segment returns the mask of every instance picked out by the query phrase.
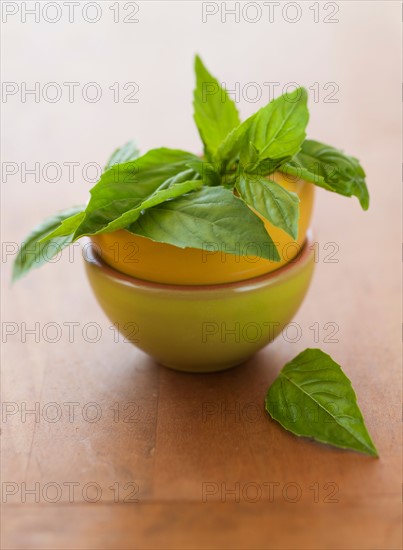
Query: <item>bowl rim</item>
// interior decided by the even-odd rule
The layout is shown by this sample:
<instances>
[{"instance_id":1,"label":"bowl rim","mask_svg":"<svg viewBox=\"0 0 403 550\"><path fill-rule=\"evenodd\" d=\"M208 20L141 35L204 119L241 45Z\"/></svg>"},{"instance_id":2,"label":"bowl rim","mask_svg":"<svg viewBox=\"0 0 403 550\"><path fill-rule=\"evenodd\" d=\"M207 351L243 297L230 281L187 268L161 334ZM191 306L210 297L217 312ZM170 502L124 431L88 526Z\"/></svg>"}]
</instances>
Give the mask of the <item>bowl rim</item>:
<instances>
[{"instance_id":1,"label":"bowl rim","mask_svg":"<svg viewBox=\"0 0 403 550\"><path fill-rule=\"evenodd\" d=\"M118 280L128 286L133 286L154 289L187 292L201 291L205 292L229 289L237 289L247 286L259 286L263 283L268 283L275 284L279 279L283 280L284 276L289 277L300 270L309 260L314 254L314 242L312 229L308 229L304 243L301 249L296 256L283 266L273 271L254 277L226 283L202 284L191 285L164 283L150 281L130 276L119 271L110 266L101 259L93 246L87 247L83 257L85 263L97 268L110 278Z\"/></svg>"}]
</instances>

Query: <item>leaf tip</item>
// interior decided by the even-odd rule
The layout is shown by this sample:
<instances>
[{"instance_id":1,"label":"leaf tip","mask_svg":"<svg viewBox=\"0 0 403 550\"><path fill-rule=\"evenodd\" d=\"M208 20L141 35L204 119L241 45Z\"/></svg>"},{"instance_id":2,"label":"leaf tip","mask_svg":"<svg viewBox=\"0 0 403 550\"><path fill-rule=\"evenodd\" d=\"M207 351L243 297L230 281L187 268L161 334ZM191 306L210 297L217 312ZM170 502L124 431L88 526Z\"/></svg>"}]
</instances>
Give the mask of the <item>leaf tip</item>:
<instances>
[{"instance_id":1,"label":"leaf tip","mask_svg":"<svg viewBox=\"0 0 403 550\"><path fill-rule=\"evenodd\" d=\"M204 67L203 61L199 55L200 54L195 54L194 61L194 66L196 73L198 70L199 69Z\"/></svg>"},{"instance_id":2,"label":"leaf tip","mask_svg":"<svg viewBox=\"0 0 403 550\"><path fill-rule=\"evenodd\" d=\"M368 193L361 197L360 196L359 200L361 207L363 211L367 211L369 208L370 198L369 200L369 195Z\"/></svg>"},{"instance_id":3,"label":"leaf tip","mask_svg":"<svg viewBox=\"0 0 403 550\"><path fill-rule=\"evenodd\" d=\"M17 264L18 263L14 262L11 277L11 285L12 285L18 281L20 279L26 274Z\"/></svg>"}]
</instances>

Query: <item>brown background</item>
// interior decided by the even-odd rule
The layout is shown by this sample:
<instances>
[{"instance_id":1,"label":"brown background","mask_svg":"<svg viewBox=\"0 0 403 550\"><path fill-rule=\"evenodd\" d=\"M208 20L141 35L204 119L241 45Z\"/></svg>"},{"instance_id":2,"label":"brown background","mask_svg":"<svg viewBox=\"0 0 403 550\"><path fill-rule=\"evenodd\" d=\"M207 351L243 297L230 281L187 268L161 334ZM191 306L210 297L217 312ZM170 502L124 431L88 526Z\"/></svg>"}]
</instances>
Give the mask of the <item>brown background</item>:
<instances>
[{"instance_id":1,"label":"brown background","mask_svg":"<svg viewBox=\"0 0 403 550\"><path fill-rule=\"evenodd\" d=\"M197 376L175 373L158 366L131 345L116 341L86 282L79 249L10 287L11 256L3 255L3 400L15 414L2 417L3 445L3 547L13 549L245 548L390 549L401 548L400 325L400 165L398 107L400 101L399 42L401 11L399 2L339 2L338 24L312 23L312 2L301 2L302 19L294 25L277 16L274 23L220 22L218 15L202 23L200 2L141 3L138 24L114 24L108 2L103 2L102 20L92 25L84 22L22 23L18 14L3 26L3 80L18 82L99 82L104 92L101 102L23 102L18 94L7 99L3 106L3 161L17 163L18 174L3 179L2 243L20 242L35 223L59 209L85 201L91 183L78 175L70 183L65 169L56 183L21 175L22 164L80 162L79 171L88 161L102 164L114 147L135 136L142 150L161 145L201 150L191 119L192 56L201 52L210 69L228 84L259 82L264 93L257 105L240 98L239 109L244 118L268 99L264 81L295 82L311 87L318 81L322 95L316 103L311 98L309 136L341 147L360 158L368 174L372 207L364 214L355 201L318 191L314 219L319 255L312 287L295 321L300 326L301 338L294 344L281 337L245 365L222 374ZM288 360L307 347L321 347L338 361L352 381L369 430L381 455L379 460L319 445L290 435L265 416L262 405L267 388ZM139 83L139 104L113 103L108 86L118 81ZM58 322L63 332L59 342L51 344L43 336L23 335L24 323L27 328ZM97 483L103 491L99 503L86 502L81 493L86 483ZM85 342L85 324L97 322L103 331L98 343ZM324 103L323 86L328 82L338 83L337 103ZM325 323L337 323L336 342L329 342ZM28 490L39 484L39 503L32 494L22 498L25 483ZM48 502L55 494L51 481L63 488L60 502ZM7 337L4 323L17 323L18 333ZM5 498L5 483L15 483L16 495ZM79 323L72 343L66 323ZM79 483L69 503L67 482ZM23 414L39 403L39 417ZM136 502L122 502L137 486ZM63 412L59 421L49 422L56 411L54 404ZM216 493L202 501L205 484ZM96 403L101 419L89 423L97 409L87 403ZM313 323L320 327L319 341L314 341ZM69 419L67 403L77 403ZM263 491L254 503L254 489ZM239 499L228 491L239 488ZM335 249L334 263L327 254ZM292 503L298 489L300 500Z\"/></svg>"}]
</instances>

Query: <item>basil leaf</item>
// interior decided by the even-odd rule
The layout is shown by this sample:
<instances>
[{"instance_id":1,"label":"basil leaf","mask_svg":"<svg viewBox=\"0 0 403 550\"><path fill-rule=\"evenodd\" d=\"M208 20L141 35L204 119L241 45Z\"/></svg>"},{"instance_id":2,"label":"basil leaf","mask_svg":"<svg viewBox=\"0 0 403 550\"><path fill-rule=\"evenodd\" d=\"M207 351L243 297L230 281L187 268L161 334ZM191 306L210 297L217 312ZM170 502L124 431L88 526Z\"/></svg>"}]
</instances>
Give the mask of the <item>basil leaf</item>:
<instances>
[{"instance_id":1,"label":"basil leaf","mask_svg":"<svg viewBox=\"0 0 403 550\"><path fill-rule=\"evenodd\" d=\"M176 176L187 168L186 163L198 157L184 151L161 148L152 150L134 161L117 165L104 172L99 181L91 190L91 198L86 208L84 219L76 231L74 239L76 239L84 235L94 234L103 230L113 221L129 211L138 208L145 200L149 198L163 185L168 186L170 178ZM197 179L187 177L186 179Z\"/></svg>"},{"instance_id":2,"label":"basil leaf","mask_svg":"<svg viewBox=\"0 0 403 550\"><path fill-rule=\"evenodd\" d=\"M215 243L223 252L240 256L252 242L258 248L261 257L278 262L280 257L272 240L266 231L263 222L239 199L230 190L220 187L204 187L200 190L147 210L135 223L127 229L131 232L151 239L158 242L164 242L182 248L189 247L203 249L210 243Z\"/></svg>"},{"instance_id":3,"label":"basil leaf","mask_svg":"<svg viewBox=\"0 0 403 550\"><path fill-rule=\"evenodd\" d=\"M286 365L268 391L265 404L267 410L273 419L277 420L284 428L299 436L310 437L324 443L347 449L354 450L374 456L379 456L366 427L356 400L356 395L349 380L343 372L340 366L328 355L319 349L306 349Z\"/></svg>"},{"instance_id":4,"label":"basil leaf","mask_svg":"<svg viewBox=\"0 0 403 550\"><path fill-rule=\"evenodd\" d=\"M280 228L297 240L298 234L299 206L299 198L297 194L289 191L274 181L258 176L245 174L240 176L236 183L236 188L242 198L246 203L274 225Z\"/></svg>"},{"instance_id":5,"label":"basil leaf","mask_svg":"<svg viewBox=\"0 0 403 550\"><path fill-rule=\"evenodd\" d=\"M275 171L280 164L289 159L298 152L305 138L305 130L309 117L307 105L307 91L303 88L298 88L289 94L285 94L270 102L230 132L218 148L216 156L222 161L225 168L240 158L242 171L254 172L264 175Z\"/></svg>"},{"instance_id":6,"label":"basil leaf","mask_svg":"<svg viewBox=\"0 0 403 550\"><path fill-rule=\"evenodd\" d=\"M94 234L116 231L116 230L124 228L136 221L144 210L160 204L168 200L176 198L190 192L201 188L203 184L202 180L192 180L179 183L175 183L166 189L159 189L147 198L137 207L127 211Z\"/></svg>"},{"instance_id":7,"label":"basil leaf","mask_svg":"<svg viewBox=\"0 0 403 550\"><path fill-rule=\"evenodd\" d=\"M258 164L253 167L253 169L248 172L248 169L245 170L246 172L258 175L263 177L271 174L279 170L282 164L288 160L289 160L289 156L284 158L276 159L265 159L258 162Z\"/></svg>"},{"instance_id":8,"label":"basil leaf","mask_svg":"<svg viewBox=\"0 0 403 550\"><path fill-rule=\"evenodd\" d=\"M217 149L216 157L222 164L222 170L225 171L225 169L239 158L241 147L247 133L257 114L256 113L247 119L229 133Z\"/></svg>"},{"instance_id":9,"label":"basil leaf","mask_svg":"<svg viewBox=\"0 0 403 550\"><path fill-rule=\"evenodd\" d=\"M238 126L240 122L238 113L235 104L229 97L225 89L222 88L218 82L208 71L198 55L195 60L196 86L194 93L194 118L204 145L206 155L211 160L214 156L218 147L232 129Z\"/></svg>"},{"instance_id":10,"label":"basil leaf","mask_svg":"<svg viewBox=\"0 0 403 550\"><path fill-rule=\"evenodd\" d=\"M241 151L241 161L244 165L251 163L250 150L250 141L258 151L259 161L266 159L276 159L293 156L298 152L306 136L305 130L309 117L307 106L307 91L303 88L299 88L288 94L284 94L258 111L250 124L243 141L243 147Z\"/></svg>"},{"instance_id":11,"label":"basil leaf","mask_svg":"<svg viewBox=\"0 0 403 550\"><path fill-rule=\"evenodd\" d=\"M133 141L130 141L120 148L116 149L109 159L105 167L105 171L109 169L113 166L117 164L122 164L134 160L139 157L139 151L137 147Z\"/></svg>"},{"instance_id":12,"label":"basil leaf","mask_svg":"<svg viewBox=\"0 0 403 550\"><path fill-rule=\"evenodd\" d=\"M202 179L204 184L210 186L219 185L221 184L220 171L220 165L216 163L210 162L203 159L197 159L187 162L187 166L193 169Z\"/></svg>"},{"instance_id":13,"label":"basil leaf","mask_svg":"<svg viewBox=\"0 0 403 550\"><path fill-rule=\"evenodd\" d=\"M47 219L41 224L34 229L22 244L13 264L12 280L15 281L28 273L31 269L36 268L44 264L58 254L61 250L72 242L72 234L59 236L50 239L45 242L41 242L43 238L49 235L62 224L64 220L68 219L82 212L84 208L83 206L77 206L61 212Z\"/></svg>"},{"instance_id":14,"label":"basil leaf","mask_svg":"<svg viewBox=\"0 0 403 550\"><path fill-rule=\"evenodd\" d=\"M295 176L300 179L314 184L327 190L332 191L332 187L326 183L324 177L318 174L318 164L314 165L311 158L307 157L300 152L291 159L285 159L285 163L278 167L278 170L287 176ZM302 149L304 147L303 143Z\"/></svg>"},{"instance_id":15,"label":"basil leaf","mask_svg":"<svg viewBox=\"0 0 403 550\"><path fill-rule=\"evenodd\" d=\"M44 237L39 240L39 244L50 240L56 237L74 235L75 232L84 218L85 214L84 211L86 206L82 206L82 210L71 216L62 221L62 223L53 231Z\"/></svg>"},{"instance_id":16,"label":"basil leaf","mask_svg":"<svg viewBox=\"0 0 403 550\"><path fill-rule=\"evenodd\" d=\"M365 180L365 173L357 158L343 154L343 152L328 145L312 140L306 140L302 145L301 151L290 161L284 164L280 169L283 173L294 175L311 182L330 191L346 196L356 196L358 199L362 208L367 211L369 204L369 195Z\"/></svg>"}]
</instances>

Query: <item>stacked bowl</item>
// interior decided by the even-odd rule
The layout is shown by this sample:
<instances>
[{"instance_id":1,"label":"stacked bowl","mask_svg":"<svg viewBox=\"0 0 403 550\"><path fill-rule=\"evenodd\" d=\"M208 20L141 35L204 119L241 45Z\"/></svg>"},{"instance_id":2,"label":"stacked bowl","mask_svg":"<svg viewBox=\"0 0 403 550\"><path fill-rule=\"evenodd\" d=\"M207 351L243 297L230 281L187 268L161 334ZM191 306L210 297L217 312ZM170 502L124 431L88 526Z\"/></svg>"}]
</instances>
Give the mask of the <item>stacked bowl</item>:
<instances>
[{"instance_id":1,"label":"stacked bowl","mask_svg":"<svg viewBox=\"0 0 403 550\"><path fill-rule=\"evenodd\" d=\"M298 238L294 240L286 233L264 220L265 225L280 254L281 262L271 262L260 257L255 243L250 243L247 249L231 251L223 249L222 244L209 242L203 249L188 248L184 249L151 240L124 230L92 236L92 245L85 254L86 271L92 288L103 310L123 336L164 366L187 372L212 372L227 369L244 362L276 337L292 319L302 302L311 281L314 265L313 237L309 229L314 197L314 185L301 180L289 181L277 173L270 177L300 197L300 212Z\"/></svg>"}]
</instances>

